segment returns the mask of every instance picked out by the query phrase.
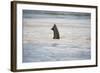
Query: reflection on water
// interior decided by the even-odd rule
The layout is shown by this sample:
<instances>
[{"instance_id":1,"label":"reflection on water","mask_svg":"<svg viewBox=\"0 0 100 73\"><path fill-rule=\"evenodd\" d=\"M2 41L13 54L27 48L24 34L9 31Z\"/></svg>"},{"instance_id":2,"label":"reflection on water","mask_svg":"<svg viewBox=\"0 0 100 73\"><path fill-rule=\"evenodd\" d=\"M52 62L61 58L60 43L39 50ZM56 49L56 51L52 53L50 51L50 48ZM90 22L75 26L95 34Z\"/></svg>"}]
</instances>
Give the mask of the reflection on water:
<instances>
[{"instance_id":1,"label":"reflection on water","mask_svg":"<svg viewBox=\"0 0 100 73\"><path fill-rule=\"evenodd\" d=\"M91 59L91 46L90 48L91 43L90 25L90 17L91 17L89 13L83 13L65 12L58 12L40 11L36 11L26 10L24 11L23 12L23 62L32 62L55 61L59 61L76 60L82 60ZM52 39L53 35L53 31L52 33L51 28L53 25L54 24L56 24L58 28L60 35L61 39L58 40Z\"/></svg>"},{"instance_id":2,"label":"reflection on water","mask_svg":"<svg viewBox=\"0 0 100 73\"><path fill-rule=\"evenodd\" d=\"M56 47L60 44L55 43L54 44L53 42L52 47Z\"/></svg>"}]
</instances>

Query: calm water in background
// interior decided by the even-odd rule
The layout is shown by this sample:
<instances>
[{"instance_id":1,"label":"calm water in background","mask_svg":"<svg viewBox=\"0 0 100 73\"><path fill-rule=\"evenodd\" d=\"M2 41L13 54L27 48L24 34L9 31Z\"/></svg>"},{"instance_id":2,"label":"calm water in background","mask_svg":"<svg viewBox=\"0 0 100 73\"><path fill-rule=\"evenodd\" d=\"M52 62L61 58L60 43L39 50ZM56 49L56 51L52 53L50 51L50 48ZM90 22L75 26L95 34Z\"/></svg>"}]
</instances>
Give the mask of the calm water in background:
<instances>
[{"instance_id":1,"label":"calm water in background","mask_svg":"<svg viewBox=\"0 0 100 73\"><path fill-rule=\"evenodd\" d=\"M42 11L27 10L23 10L23 62L35 62L52 61L59 61L76 60L82 60L91 59L91 49L90 45L91 41L90 35L91 37L90 31L91 31L90 27L91 21L90 22L91 15L88 13L84 13L66 12ZM60 39L52 39L53 37L53 31L51 29L54 24L56 24L58 28L60 35Z\"/></svg>"}]
</instances>

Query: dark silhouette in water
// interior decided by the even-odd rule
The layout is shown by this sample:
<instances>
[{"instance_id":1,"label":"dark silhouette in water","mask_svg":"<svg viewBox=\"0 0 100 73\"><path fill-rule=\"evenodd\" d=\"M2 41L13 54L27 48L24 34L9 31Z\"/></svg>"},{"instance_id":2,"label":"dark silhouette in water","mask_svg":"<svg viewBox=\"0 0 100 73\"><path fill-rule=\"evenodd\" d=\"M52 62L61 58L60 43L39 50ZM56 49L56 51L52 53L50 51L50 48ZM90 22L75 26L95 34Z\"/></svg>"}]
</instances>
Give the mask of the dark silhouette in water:
<instances>
[{"instance_id":1,"label":"dark silhouette in water","mask_svg":"<svg viewBox=\"0 0 100 73\"><path fill-rule=\"evenodd\" d=\"M52 31L53 29L54 35L53 39L60 39L59 32L55 23L54 25L51 29Z\"/></svg>"}]
</instances>

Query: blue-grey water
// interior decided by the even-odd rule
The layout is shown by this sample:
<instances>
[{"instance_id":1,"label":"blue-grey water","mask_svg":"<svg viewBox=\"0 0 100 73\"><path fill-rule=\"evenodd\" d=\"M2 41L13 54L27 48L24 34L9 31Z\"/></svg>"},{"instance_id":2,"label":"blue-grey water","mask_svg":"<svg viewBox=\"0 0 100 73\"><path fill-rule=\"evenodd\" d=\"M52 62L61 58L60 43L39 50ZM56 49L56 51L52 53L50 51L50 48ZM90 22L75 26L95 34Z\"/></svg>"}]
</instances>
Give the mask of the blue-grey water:
<instances>
[{"instance_id":1,"label":"blue-grey water","mask_svg":"<svg viewBox=\"0 0 100 73\"><path fill-rule=\"evenodd\" d=\"M85 13L69 12L65 12L49 11L45 11L27 10L23 10L23 54L23 62L35 62L58 61L76 60L84 60L91 59L91 45L90 47L91 41L91 33L90 35L91 28L90 30L91 22L90 24L91 20L90 21L91 16L90 13ZM56 24L58 28L60 36L60 39L53 39L53 33L51 29L54 24Z\"/></svg>"}]
</instances>

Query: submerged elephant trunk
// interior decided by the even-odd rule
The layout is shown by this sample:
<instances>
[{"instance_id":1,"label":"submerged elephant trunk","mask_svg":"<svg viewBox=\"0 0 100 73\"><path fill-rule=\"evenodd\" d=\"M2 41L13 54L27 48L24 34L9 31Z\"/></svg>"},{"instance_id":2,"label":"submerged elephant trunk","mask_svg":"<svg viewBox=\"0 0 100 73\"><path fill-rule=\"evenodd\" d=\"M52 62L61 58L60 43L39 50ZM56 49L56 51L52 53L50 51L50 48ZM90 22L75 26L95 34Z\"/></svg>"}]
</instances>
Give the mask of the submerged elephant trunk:
<instances>
[{"instance_id":1,"label":"submerged elephant trunk","mask_svg":"<svg viewBox=\"0 0 100 73\"><path fill-rule=\"evenodd\" d=\"M50 29L53 30L54 35L53 39L60 39L59 32L56 25L55 23L54 26Z\"/></svg>"}]
</instances>

